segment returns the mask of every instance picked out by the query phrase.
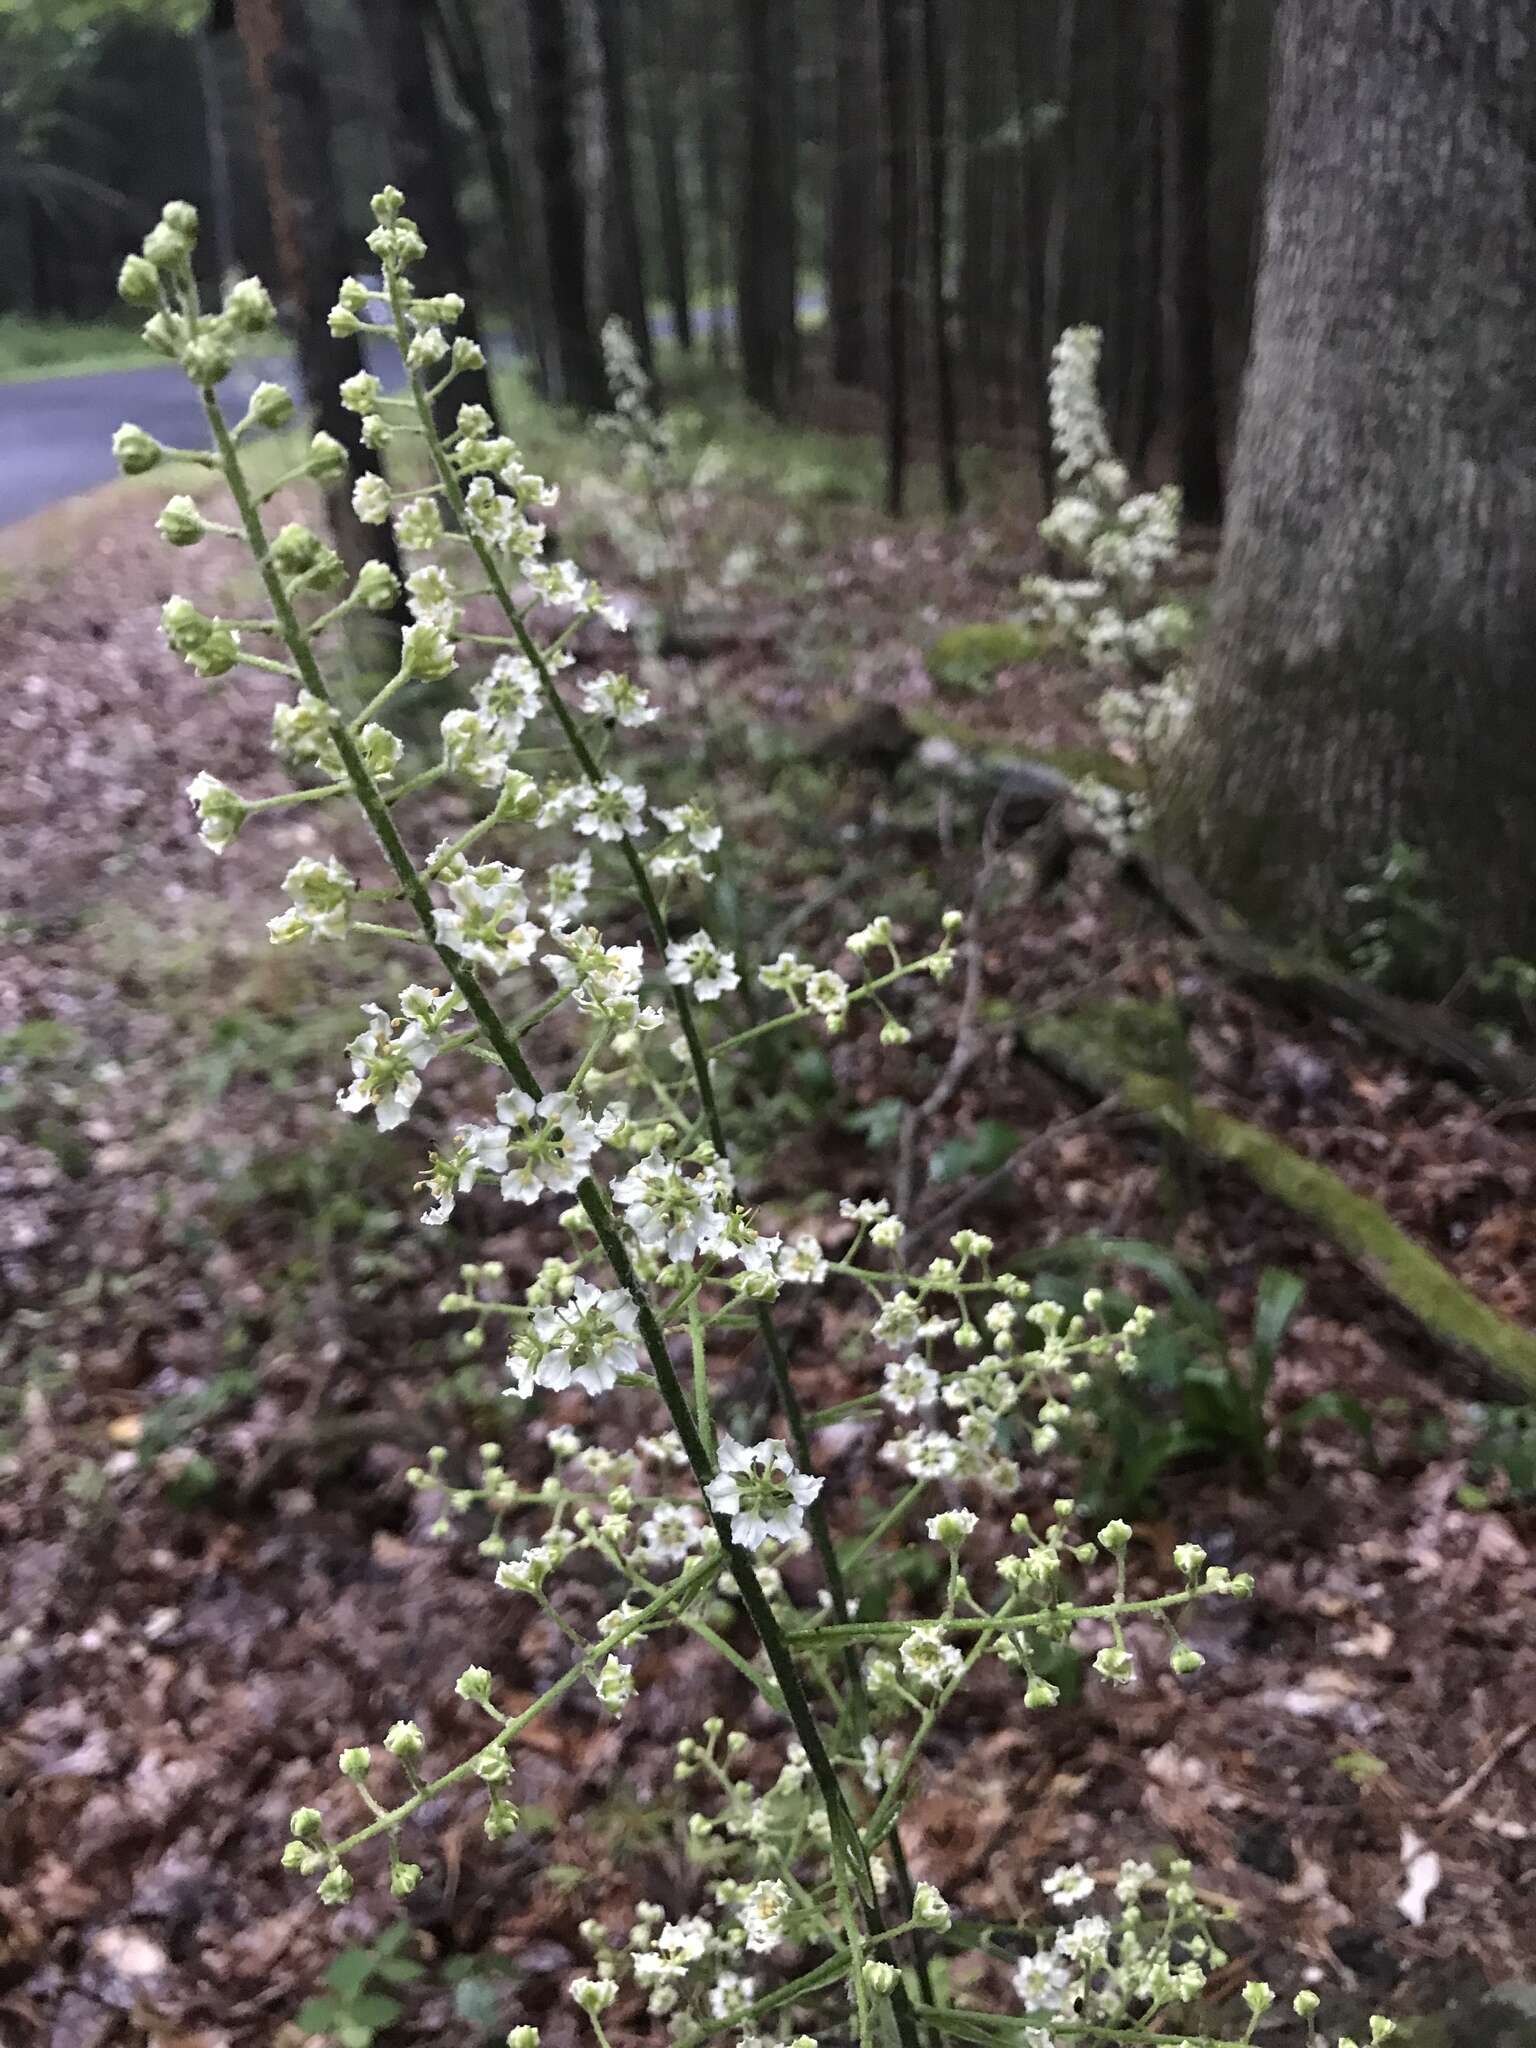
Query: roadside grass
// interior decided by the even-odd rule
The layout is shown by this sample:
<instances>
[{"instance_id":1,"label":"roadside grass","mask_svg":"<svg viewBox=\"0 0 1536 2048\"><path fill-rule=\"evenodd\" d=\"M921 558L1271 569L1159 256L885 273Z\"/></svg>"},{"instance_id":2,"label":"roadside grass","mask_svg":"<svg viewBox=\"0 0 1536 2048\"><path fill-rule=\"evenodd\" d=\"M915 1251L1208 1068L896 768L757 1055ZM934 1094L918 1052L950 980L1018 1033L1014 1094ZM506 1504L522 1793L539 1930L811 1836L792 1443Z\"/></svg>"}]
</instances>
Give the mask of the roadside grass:
<instances>
[{"instance_id":1,"label":"roadside grass","mask_svg":"<svg viewBox=\"0 0 1536 2048\"><path fill-rule=\"evenodd\" d=\"M152 365L157 359L141 340L138 322L107 317L85 321L0 314L0 382L24 381L57 375Z\"/></svg>"}]
</instances>

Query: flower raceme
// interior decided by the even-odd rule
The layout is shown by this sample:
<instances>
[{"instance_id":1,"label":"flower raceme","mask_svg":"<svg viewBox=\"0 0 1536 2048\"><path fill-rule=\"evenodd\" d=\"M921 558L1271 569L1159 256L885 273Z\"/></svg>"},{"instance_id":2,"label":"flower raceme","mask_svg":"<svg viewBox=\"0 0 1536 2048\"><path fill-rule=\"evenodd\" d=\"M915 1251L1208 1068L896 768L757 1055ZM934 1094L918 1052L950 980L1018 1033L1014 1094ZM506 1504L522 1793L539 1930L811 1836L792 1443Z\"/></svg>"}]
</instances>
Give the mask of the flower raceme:
<instances>
[{"instance_id":1,"label":"flower raceme","mask_svg":"<svg viewBox=\"0 0 1536 2048\"><path fill-rule=\"evenodd\" d=\"M271 942L348 948L372 989L395 987L401 947L430 955L430 978L366 1000L337 1107L398 1131L420 1113L431 1067L499 1071L493 1110L427 1152L428 1222L442 1223L461 1199L551 1208L562 1248L509 1291L503 1264L468 1266L445 1302L475 1353L495 1345L516 1412L517 1471L494 1440L457 1481L440 1445L405 1480L437 1503L436 1528L471 1520L500 1590L553 1616L573 1652L567 1669L530 1703L504 1712L490 1670L468 1662L455 1690L484 1720L480 1744L429 1778L431 1704L340 1759L356 1822L314 1805L295 1811L283 1863L340 1905L379 1842L398 1898L423 1877L400 1845L453 1788L481 1800L486 1838L503 1842L522 1825L511 1791L522 1733L578 1686L614 1716L635 1698L639 1649L658 1633L694 1633L781 1729L776 1776L715 1716L679 1747L676 1777L698 1787L687 1835L699 1875L695 1911L674 1917L643 1901L626 1933L587 1923L593 1964L569 1989L602 2048L612 2007L654 2015L683 2044L719 2035L816 2048L800 2022L841 1997L859 2048L894 2038L909 2048L956 1976L934 1968L933 1944L960 1943L948 1900L910 1877L899 1829L938 1718L984 1659L1004 1666L1031 1711L1061 1696L1051 1674L1077 1642L1108 1684L1133 1684L1157 1654L1176 1671L1199 1665L1179 1620L1209 1597L1245 1597L1251 1583L1179 1545L1172 1584L1131 1585L1125 1524L1086 1534L1070 1494L1027 1506L1064 1465L1094 1376L1132 1370L1147 1318L1036 1300L983 1234L963 1230L925 1264L903 1258L904 1221L870 1198L783 1237L741 1198L727 1135L745 1046L772 1032L872 1027L889 1047L912 1036L891 1006L909 983L942 983L953 968L962 919L946 911L926 946L877 911L831 962L781 955L754 969L697 914L724 828L701 793L658 803L618 748L661 716L644 682L584 660L584 631L622 632L624 614L578 566L546 551L556 493L477 405L438 425L453 379L482 358L453 332L463 301L415 288L424 242L390 187L376 197L368 249L379 283L344 280L330 321L339 334L368 326L400 353L401 387L364 372L341 387L376 466L352 481L358 517L392 527L406 578L371 562L350 583L333 549L297 520L277 527L245 464L248 435L282 420L270 394L228 419L218 396L240 337L271 319L266 293L248 280L205 311L194 271L195 211L175 202L121 275L153 346L180 363L203 401L212 450L171 450L131 425L113 443L130 474L177 456L221 478L235 504L230 525L179 495L161 522L174 546L245 546L260 587L256 616L228 621L171 598L164 634L197 675L277 674L290 692L272 717L276 790L241 794L204 770L187 790L212 852L297 805L360 812L377 852L358 873L323 846L288 865ZM1166 1879L1121 1877L1115 1904L1034 1942L1008 1982L982 1957L977 1982L1046 2042L1051 2025L1179 2041L1177 2013L1224 1959L1184 1865ZM865 1302L855 1396L832 1413L867 1485L898 1479L862 1541L833 1540L860 1510L830 1473L832 1439L803 1411L774 1303L786 1288ZM916 1529L934 1546L943 1592L923 1614L860 1611L858 1572ZM338 647L354 613L391 611L409 610L393 673L364 700ZM1072 488L1107 491L1107 442L1078 394L1054 389ZM1072 513L1058 523L1116 576L1163 543L1151 511L1111 551ZM629 438L667 445L636 365L608 337ZM284 485L345 475L339 444L316 434ZM724 1378L751 1330L769 1370L750 1400ZM740 1442L720 1421L768 1402L786 1433ZM606 1614L559 1604L575 1564L613 1600ZM433 792L447 784L473 822L433 842ZM1084 1903L1097 1880L1071 1867L1044 1886L1054 1907ZM420 714L446 687L460 692L423 752ZM756 1022L738 1026L730 1006L751 973L761 993Z\"/></svg>"}]
</instances>

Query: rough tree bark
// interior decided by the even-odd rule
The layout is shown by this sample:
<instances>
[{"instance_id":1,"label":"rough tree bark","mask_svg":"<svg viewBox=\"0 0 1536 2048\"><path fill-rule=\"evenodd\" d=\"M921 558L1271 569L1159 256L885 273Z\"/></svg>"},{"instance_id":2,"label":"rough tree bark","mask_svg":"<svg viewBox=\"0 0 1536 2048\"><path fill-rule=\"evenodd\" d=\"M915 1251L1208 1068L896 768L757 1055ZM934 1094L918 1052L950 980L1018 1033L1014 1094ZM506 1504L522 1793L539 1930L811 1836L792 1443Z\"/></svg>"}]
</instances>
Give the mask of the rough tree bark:
<instances>
[{"instance_id":1,"label":"rough tree bark","mask_svg":"<svg viewBox=\"0 0 1536 2048\"><path fill-rule=\"evenodd\" d=\"M1536 709L1532 693L1536 608L1536 23L1526 0L1283 0L1278 21L1264 248L1210 644L1199 675L1198 704L1175 766L1170 827L1208 883L1270 926L1337 931L1347 920L1341 892L1398 839L1420 848L1469 955L1536 952Z\"/></svg>"},{"instance_id":2,"label":"rough tree bark","mask_svg":"<svg viewBox=\"0 0 1536 2048\"><path fill-rule=\"evenodd\" d=\"M587 413L605 410L609 400L590 314L586 280L586 217L576 160L573 130L574 92L567 0L535 0L528 13L535 152L540 176L543 223L552 320L551 378L554 397Z\"/></svg>"},{"instance_id":3,"label":"rough tree bark","mask_svg":"<svg viewBox=\"0 0 1536 2048\"><path fill-rule=\"evenodd\" d=\"M338 197L332 151L331 112L302 0L237 0L232 13L246 60L279 272L279 292L315 425L344 443L354 468L375 466L362 449L359 417L339 404L338 383L364 367L359 340L335 341L329 334L327 316L352 255ZM353 574L372 558L399 570L389 526L364 526L354 514L347 480L324 489L325 516L336 548Z\"/></svg>"},{"instance_id":4,"label":"rough tree bark","mask_svg":"<svg viewBox=\"0 0 1536 2048\"><path fill-rule=\"evenodd\" d=\"M363 32L378 46L389 94L391 177L401 188L428 247L427 260L417 268L416 283L426 292L460 291L472 301L455 333L484 341L474 303L477 293L454 180L451 140L440 102L428 38L432 12L430 0L359 0L358 13ZM488 370L460 373L447 396L445 416L450 420L460 404L479 404L495 415L494 395Z\"/></svg>"}]
</instances>

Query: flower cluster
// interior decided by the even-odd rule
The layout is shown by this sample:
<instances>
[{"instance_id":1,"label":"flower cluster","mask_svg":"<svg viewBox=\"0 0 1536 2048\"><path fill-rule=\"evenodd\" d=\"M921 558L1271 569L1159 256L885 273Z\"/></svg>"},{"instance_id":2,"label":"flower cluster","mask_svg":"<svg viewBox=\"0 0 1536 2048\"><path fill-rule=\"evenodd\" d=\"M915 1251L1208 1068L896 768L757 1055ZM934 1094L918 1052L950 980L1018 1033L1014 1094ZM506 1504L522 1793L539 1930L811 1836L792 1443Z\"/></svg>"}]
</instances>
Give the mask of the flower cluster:
<instances>
[{"instance_id":1,"label":"flower cluster","mask_svg":"<svg viewBox=\"0 0 1536 2048\"><path fill-rule=\"evenodd\" d=\"M1106 739L1129 762L1132 788L1088 778L1077 791L1084 808L1110 845L1123 853L1148 826L1147 788L1157 756L1175 741L1191 706L1189 678L1180 665L1194 635L1193 615L1181 601L1158 596L1158 580L1176 559L1181 539L1180 497L1176 487L1133 494L1125 466L1114 452L1097 385L1102 336L1095 327L1068 328L1053 350L1049 387L1051 427L1060 489L1039 530L1048 547L1068 561L1074 574L1025 579L1026 616L1081 652L1094 669L1114 679L1097 700L1096 713Z\"/></svg>"},{"instance_id":2,"label":"flower cluster","mask_svg":"<svg viewBox=\"0 0 1536 2048\"><path fill-rule=\"evenodd\" d=\"M947 911L926 951L883 913L848 933L834 965L786 952L752 971L772 1013L736 1024L748 964L677 901L708 875L723 829L703 795L658 804L613 746L659 716L646 690L610 667L582 676L581 628L623 629L622 611L574 564L546 552L554 493L478 405L437 423L452 380L484 359L455 329L463 301L414 287L425 243L390 187L367 240L379 281L344 280L330 320L338 335L370 327L400 352L403 390L365 371L341 387L378 467L352 485L358 518L393 528L407 582L374 562L349 581L330 545L296 521L269 534L241 452L246 433L284 413L268 386L231 425L217 398L240 336L271 321L268 296L249 280L204 314L191 261L196 214L175 204L124 268L121 288L198 391L236 520L227 526L178 496L161 519L170 544L243 539L259 577L266 613L233 624L171 599L165 638L200 676L252 666L294 685L273 719L274 756L299 786L242 796L205 771L188 789L211 850L291 805L354 804L378 848L373 872L309 854L288 866L272 941L425 947L439 981L366 1003L337 1106L389 1130L422 1113L423 1076L438 1059L497 1074L480 1113L428 1151L423 1179L435 1224L463 1197L547 1210L560 1247L518 1286L498 1261L467 1267L444 1309L466 1318L465 1349L501 1352L518 1465L492 1440L464 1476L442 1445L406 1474L441 1530L469 1527L507 1597L532 1604L570 1657L543 1692L509 1710L486 1666L467 1664L454 1690L481 1718L482 1741L430 1778L428 1730L411 1718L337 1760L357 1825L310 1805L296 1810L282 1862L339 1905L381 1839L397 1898L423 1879L401 1842L455 1788L478 1799L490 1842L519 1833L513 1786L524 1731L577 1687L610 1716L629 1711L652 1636L689 1632L752 1691L773 1738L757 1745L713 1717L679 1748L677 1779L700 1787L686 1833L699 1890L688 1912L642 1902L621 1934L587 1924L594 1962L568 1989L602 2048L611 2008L662 2019L683 2042L728 2030L743 2043L815 2048L800 2015L839 1999L838 2040L915 2042L920 2007L942 2001L936 2028L970 2039L993 2017L1039 2048L1058 2030L1178 2040L1177 2015L1223 1961L1187 1866L1123 1866L1108 1909L1012 1941L1012 2006L989 2016L963 1973L935 1968L936 1945L963 1946L949 1901L910 1875L899 1829L939 1716L985 1659L1006 1666L1031 1711L1057 1704L1064 1658L1119 1686L1200 1667L1179 1626L1206 1599L1248 1596L1252 1584L1183 1542L1160 1572L1117 1518L1088 1533L1057 1473L1072 1455L1078 1402L1097 1376L1133 1370L1148 1317L1035 1297L982 1233L964 1229L924 1263L904 1261L905 1222L872 1197L782 1231L741 1197L722 1111L742 1047L806 1024L906 1043L897 990L951 972L960 914ZM1051 394L1066 494L1052 516L1055 543L1082 558L1090 580L1049 601L1092 623L1110 666L1146 660L1174 635L1170 617L1120 603L1168 557L1177 525L1172 500L1130 500L1092 391L1095 344L1079 329L1059 351ZM807 1415L774 1303L791 1288L814 1319L818 1289L843 1332L851 1398ZM394 671L366 701L333 645L355 610L390 611L403 593L410 612ZM606 338L625 444L660 461L668 448L633 352L614 329ZM444 689L463 698L437 720L436 756L418 762L385 714ZM420 851L415 801L445 783L473 818L456 836ZM931 1569L860 1592L863 1560L895 1542L930 1546ZM1044 1881L1052 1908L1084 1905L1100 1880L1070 1865ZM148 470L168 451L131 426L115 443L125 469ZM336 482L346 457L317 435L302 473ZM464 632L470 601L493 607L498 630ZM1271 1995L1256 1984L1244 1994L1255 2024ZM1029 1511L1030 1480L1061 1496Z\"/></svg>"}]
</instances>

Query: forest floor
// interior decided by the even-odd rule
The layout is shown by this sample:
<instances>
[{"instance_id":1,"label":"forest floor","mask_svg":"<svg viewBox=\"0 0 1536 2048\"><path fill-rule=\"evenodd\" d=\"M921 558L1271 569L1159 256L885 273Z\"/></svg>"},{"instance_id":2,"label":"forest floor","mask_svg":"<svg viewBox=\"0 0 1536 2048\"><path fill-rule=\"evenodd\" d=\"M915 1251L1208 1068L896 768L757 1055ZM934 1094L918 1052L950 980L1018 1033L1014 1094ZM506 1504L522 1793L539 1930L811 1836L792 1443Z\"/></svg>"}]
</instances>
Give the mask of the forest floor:
<instances>
[{"instance_id":1,"label":"forest floor","mask_svg":"<svg viewBox=\"0 0 1536 2048\"><path fill-rule=\"evenodd\" d=\"M0 2043L6 2048L286 2048L338 1945L360 1948L400 1917L380 1887L329 1918L276 1864L291 1808L329 1794L337 1749L412 1714L445 1756L468 1734L453 1678L479 1660L515 1700L563 1668L561 1638L492 1586L470 1532L442 1541L401 1471L440 1442L456 1472L503 1422L493 1378L436 1308L462 1259L502 1258L514 1286L555 1246L554 1226L472 1199L441 1234L415 1225L418 1147L334 1115L340 1044L355 1030L359 962L269 950L261 927L308 825L207 858L181 791L197 769L260 787L272 697L261 681L209 689L163 649L157 611L172 587L229 605L228 568L159 547L143 496L100 499L48 556L13 566L1 624L9 759L0 794L6 972L0 983L0 1285L4 1289L0 1494ZM963 1219L1024 1254L1095 1235L1169 1247L1218 1311L1225 1340L1191 1334L1145 1407L1112 1418L1083 1490L1126 1511L1158 1555L1183 1538L1257 1575L1254 1601L1206 1613L1191 1637L1208 1664L1192 1685L1154 1676L1123 1695L1090 1683L1072 1711L1027 1716L1001 1675L969 1692L926 1771L910 1837L912 1865L968 1912L1014 1923L1039 1915L1038 1871L1075 1858L1101 1869L1172 1842L1235 1913L1233 1973L1312 1980L1341 2014L1435 2015L1415 2043L1536 2041L1536 1477L1490 1440L1489 1387L1241 1176L1180 1157L1130 1118L1070 1096L1019 1049L1020 1018L1086 998L1179 999L1201 1092L1272 1129L1373 1196L1491 1305L1536 1325L1536 1106L1489 1103L1329 1022L1276 1012L1240 994L1096 853L1042 883L1032 838L993 816L968 1059L946 1104L900 1148L902 1109L927 1098L951 1056L960 986L918 1004L911 1050L895 1060L865 1032L804 1046L745 1092L749 1193L777 1223L836 1231L836 1198L911 1181L911 1222ZM845 488L836 447L805 452L802 488L770 496L745 460L692 509L709 536L710 609L737 621L702 658L658 664L655 691L681 717L653 743L653 784L718 777L742 848L725 908L755 948L825 954L877 907L924 932L947 901L969 902L988 806L833 730L860 708L903 706L1056 753L1089 743L1087 679L1037 662L1005 672L992 692L937 700L922 653L940 627L1006 613L1036 546L1023 516L891 527ZM384 2043L484 2043L527 2018L558 2048L578 2038L560 1988L585 1955L578 1923L689 1897L673 1748L711 1705L765 1739L735 1682L694 1645L649 1655L635 1706L616 1725L585 1704L535 1723L517 1767L528 1830L497 1852L449 1799L408 1922L419 1976ZM1271 1389L1268 1468L1245 1464L1237 1441L1159 1463L1191 1369L1241 1392L1259 1278L1278 1266L1306 1282ZM796 1368L819 1401L850 1388L835 1299L796 1327ZM536 1462L564 1396L526 1424L508 1458ZM636 579L597 545L592 566L620 587ZM1156 1281L1121 1264L1125 1291L1163 1300Z\"/></svg>"}]
</instances>

